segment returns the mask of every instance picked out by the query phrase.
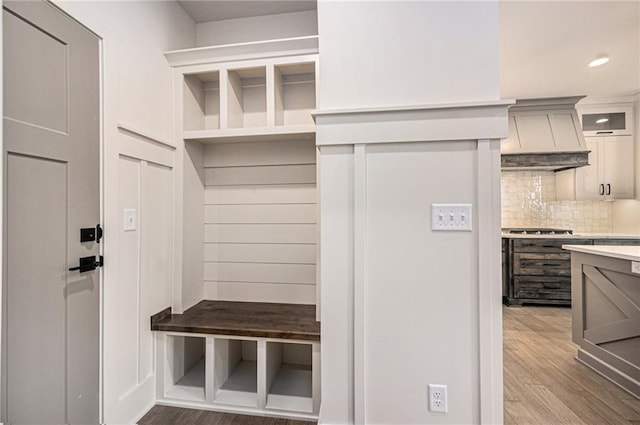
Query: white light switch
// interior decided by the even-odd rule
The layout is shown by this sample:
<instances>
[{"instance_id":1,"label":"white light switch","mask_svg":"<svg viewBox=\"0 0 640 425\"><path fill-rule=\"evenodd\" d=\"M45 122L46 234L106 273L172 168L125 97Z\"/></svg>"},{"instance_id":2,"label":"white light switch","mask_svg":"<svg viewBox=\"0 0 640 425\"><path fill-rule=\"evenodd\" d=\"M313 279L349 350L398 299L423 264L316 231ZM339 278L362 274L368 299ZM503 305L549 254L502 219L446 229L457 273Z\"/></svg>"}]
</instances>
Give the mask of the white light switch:
<instances>
[{"instance_id":1,"label":"white light switch","mask_svg":"<svg viewBox=\"0 0 640 425\"><path fill-rule=\"evenodd\" d=\"M432 204L432 230L441 231L472 231L472 208L471 204Z\"/></svg>"},{"instance_id":2,"label":"white light switch","mask_svg":"<svg viewBox=\"0 0 640 425\"><path fill-rule=\"evenodd\" d=\"M135 209L124 209L124 231L135 231L137 228L137 210Z\"/></svg>"},{"instance_id":3,"label":"white light switch","mask_svg":"<svg viewBox=\"0 0 640 425\"><path fill-rule=\"evenodd\" d=\"M636 261L632 261L632 273L636 274L640 274L640 262Z\"/></svg>"}]
</instances>

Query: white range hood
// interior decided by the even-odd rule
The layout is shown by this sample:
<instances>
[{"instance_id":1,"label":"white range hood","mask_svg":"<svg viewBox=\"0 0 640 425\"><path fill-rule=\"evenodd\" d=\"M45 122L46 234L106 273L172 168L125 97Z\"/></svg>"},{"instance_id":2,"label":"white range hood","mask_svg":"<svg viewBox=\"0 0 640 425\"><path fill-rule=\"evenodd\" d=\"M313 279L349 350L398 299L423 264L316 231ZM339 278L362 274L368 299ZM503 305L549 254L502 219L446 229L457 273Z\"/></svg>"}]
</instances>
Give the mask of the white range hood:
<instances>
[{"instance_id":1,"label":"white range hood","mask_svg":"<svg viewBox=\"0 0 640 425\"><path fill-rule=\"evenodd\" d=\"M515 105L509 109L509 137L503 140L501 145L502 163L502 169L509 170L548 170L559 171L588 165L588 151L576 110L574 105L585 96L530 99L517 100Z\"/></svg>"}]
</instances>

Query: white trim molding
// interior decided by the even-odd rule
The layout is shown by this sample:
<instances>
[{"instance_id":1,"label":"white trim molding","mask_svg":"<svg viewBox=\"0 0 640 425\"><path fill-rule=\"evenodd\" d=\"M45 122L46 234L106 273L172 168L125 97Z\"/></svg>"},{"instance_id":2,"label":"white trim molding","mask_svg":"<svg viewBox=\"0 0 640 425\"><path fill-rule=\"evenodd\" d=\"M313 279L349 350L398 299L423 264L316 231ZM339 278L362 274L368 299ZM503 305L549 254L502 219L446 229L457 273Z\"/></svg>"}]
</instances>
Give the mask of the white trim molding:
<instances>
[{"instance_id":1,"label":"white trim molding","mask_svg":"<svg viewBox=\"0 0 640 425\"><path fill-rule=\"evenodd\" d=\"M316 123L316 142L317 146L368 143L366 144L381 143L492 139L504 138L508 133L508 107L515 103L512 99L492 102L461 103L425 105L405 107L332 110L315 111L314 116Z\"/></svg>"}]
</instances>

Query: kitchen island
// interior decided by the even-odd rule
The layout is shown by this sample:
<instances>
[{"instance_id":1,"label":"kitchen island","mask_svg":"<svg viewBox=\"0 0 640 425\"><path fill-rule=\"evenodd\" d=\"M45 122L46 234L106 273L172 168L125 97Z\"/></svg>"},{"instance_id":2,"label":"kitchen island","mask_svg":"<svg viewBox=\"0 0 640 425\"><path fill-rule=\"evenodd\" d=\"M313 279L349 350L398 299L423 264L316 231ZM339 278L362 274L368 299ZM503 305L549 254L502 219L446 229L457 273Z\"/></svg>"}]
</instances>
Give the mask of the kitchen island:
<instances>
[{"instance_id":1,"label":"kitchen island","mask_svg":"<svg viewBox=\"0 0 640 425\"><path fill-rule=\"evenodd\" d=\"M516 234L504 232L502 236L503 298L503 302L509 306L521 306L525 304L571 305L571 276L570 253L562 249L562 245L640 245L640 235L605 233L592 233L570 234L560 233L539 235L534 233Z\"/></svg>"},{"instance_id":2,"label":"kitchen island","mask_svg":"<svg viewBox=\"0 0 640 425\"><path fill-rule=\"evenodd\" d=\"M564 249L571 251L572 340L578 345L577 359L639 398L640 398L640 247L619 245L611 246L563 245Z\"/></svg>"}]
</instances>

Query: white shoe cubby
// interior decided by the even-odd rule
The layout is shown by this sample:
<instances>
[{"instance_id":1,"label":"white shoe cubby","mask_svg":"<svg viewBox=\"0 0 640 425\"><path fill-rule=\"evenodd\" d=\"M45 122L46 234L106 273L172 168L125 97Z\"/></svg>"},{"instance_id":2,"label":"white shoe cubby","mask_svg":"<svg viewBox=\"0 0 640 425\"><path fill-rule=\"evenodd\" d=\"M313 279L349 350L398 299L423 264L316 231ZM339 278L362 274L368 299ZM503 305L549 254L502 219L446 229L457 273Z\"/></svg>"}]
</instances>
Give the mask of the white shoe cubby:
<instances>
[{"instance_id":1,"label":"white shoe cubby","mask_svg":"<svg viewBox=\"0 0 640 425\"><path fill-rule=\"evenodd\" d=\"M168 374L164 393L167 398L181 399L186 400L205 400L205 338L179 335L169 335L167 338L167 346L166 369Z\"/></svg>"},{"instance_id":2,"label":"white shoe cubby","mask_svg":"<svg viewBox=\"0 0 640 425\"><path fill-rule=\"evenodd\" d=\"M214 401L220 403L254 407L258 407L257 388L257 342L249 340L217 339L214 342L215 357L214 380Z\"/></svg>"},{"instance_id":3,"label":"white shoe cubby","mask_svg":"<svg viewBox=\"0 0 640 425\"><path fill-rule=\"evenodd\" d=\"M313 413L313 347L309 344L298 344L275 342L267 342L267 393L266 408L274 409L300 411Z\"/></svg>"},{"instance_id":4,"label":"white shoe cubby","mask_svg":"<svg viewBox=\"0 0 640 425\"><path fill-rule=\"evenodd\" d=\"M157 390L157 404L302 419L317 419L320 403L320 342L280 340L275 339L164 332L156 332Z\"/></svg>"}]
</instances>

